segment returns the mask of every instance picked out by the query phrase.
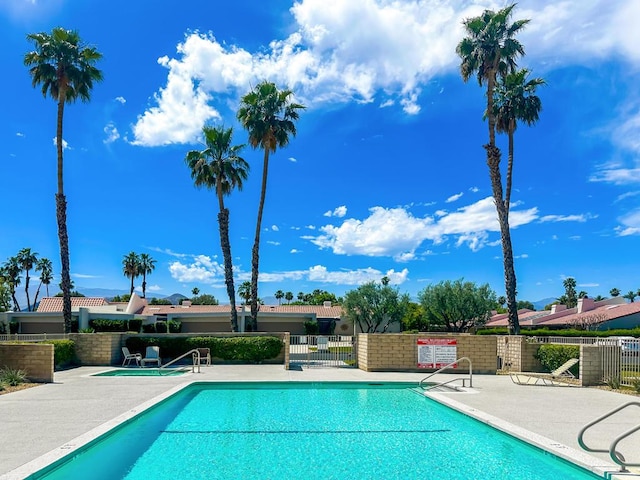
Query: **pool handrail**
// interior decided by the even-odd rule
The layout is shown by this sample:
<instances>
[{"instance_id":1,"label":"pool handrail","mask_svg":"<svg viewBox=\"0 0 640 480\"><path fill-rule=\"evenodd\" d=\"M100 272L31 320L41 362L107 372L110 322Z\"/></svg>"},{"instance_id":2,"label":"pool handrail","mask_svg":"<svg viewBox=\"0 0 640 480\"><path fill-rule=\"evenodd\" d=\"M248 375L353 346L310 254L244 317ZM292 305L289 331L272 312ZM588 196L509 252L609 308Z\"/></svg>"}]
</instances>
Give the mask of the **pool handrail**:
<instances>
[{"instance_id":1,"label":"pool handrail","mask_svg":"<svg viewBox=\"0 0 640 480\"><path fill-rule=\"evenodd\" d=\"M200 353L197 348L191 350L176 358L165 364L160 366L158 371L160 375L161 370L169 366L191 354L193 355L193 359L192 372L195 372L196 363L198 368L198 373L200 373Z\"/></svg>"},{"instance_id":2,"label":"pool handrail","mask_svg":"<svg viewBox=\"0 0 640 480\"><path fill-rule=\"evenodd\" d=\"M430 378L446 369L451 367L457 364L462 361L467 361L469 364L469 387L473 387L472 382L473 373L472 362L469 357L460 357L455 361L448 364L440 368L426 377L422 379L419 383L419 387L428 390L435 387L444 385L457 380L462 380L463 384L462 386L466 388L466 377L461 377L457 378L448 380L444 382L440 382L427 388L423 387L423 383Z\"/></svg>"},{"instance_id":3,"label":"pool handrail","mask_svg":"<svg viewBox=\"0 0 640 480\"><path fill-rule=\"evenodd\" d=\"M581 448L588 452L609 453L609 454L613 461L621 467L620 472L627 472L627 466L636 467L640 466L640 463L633 463L626 461L626 460L622 453L616 450L618 443L625 438L640 430L640 424L624 432L615 438L610 445L609 449L598 449L590 447L584 441L584 434L588 429L624 409L630 406L636 406L640 407L640 402L636 401L632 401L622 405L602 415L584 426L580 431L578 435L578 442Z\"/></svg>"}]
</instances>

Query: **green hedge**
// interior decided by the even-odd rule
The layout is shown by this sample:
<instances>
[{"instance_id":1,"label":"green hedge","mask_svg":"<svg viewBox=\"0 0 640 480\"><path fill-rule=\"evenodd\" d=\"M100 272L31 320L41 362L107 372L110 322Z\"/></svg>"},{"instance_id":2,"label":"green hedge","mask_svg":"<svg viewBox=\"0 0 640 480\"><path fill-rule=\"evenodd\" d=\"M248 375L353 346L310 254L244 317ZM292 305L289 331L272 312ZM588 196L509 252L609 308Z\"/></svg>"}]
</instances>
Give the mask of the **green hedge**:
<instances>
[{"instance_id":1,"label":"green hedge","mask_svg":"<svg viewBox=\"0 0 640 480\"><path fill-rule=\"evenodd\" d=\"M133 336L126 339L126 345L130 351L144 354L147 346L156 345L160 347L161 357L166 358L176 358L195 348L210 348L212 357L218 358L228 361L236 361L248 363L256 363L275 358L280 354L284 343L280 338L271 336L241 337L199 337L181 338L143 337Z\"/></svg>"},{"instance_id":2,"label":"green hedge","mask_svg":"<svg viewBox=\"0 0 640 480\"><path fill-rule=\"evenodd\" d=\"M615 329L599 331L590 331L574 329L569 329L553 330L546 328L532 330L526 329L521 330L520 335L525 336L551 336L574 337L598 337L621 336L627 336L640 337L640 327L632 329ZM505 327L482 329L476 332L477 335L507 335L509 330Z\"/></svg>"},{"instance_id":3,"label":"green hedge","mask_svg":"<svg viewBox=\"0 0 640 480\"><path fill-rule=\"evenodd\" d=\"M75 342L71 340L48 340L39 343L52 344L54 347L54 364L56 367L65 366L72 363L75 359Z\"/></svg>"},{"instance_id":4,"label":"green hedge","mask_svg":"<svg viewBox=\"0 0 640 480\"><path fill-rule=\"evenodd\" d=\"M580 358L580 345L568 345L546 344L540 346L535 356L541 363L544 368L551 372L559 367L572 358ZM577 364L572 367L570 371L577 377L579 370L579 365Z\"/></svg>"},{"instance_id":5,"label":"green hedge","mask_svg":"<svg viewBox=\"0 0 640 480\"><path fill-rule=\"evenodd\" d=\"M128 328L127 320L98 319L97 319L93 319L89 321L89 326L94 329L95 332L126 332Z\"/></svg>"}]
</instances>

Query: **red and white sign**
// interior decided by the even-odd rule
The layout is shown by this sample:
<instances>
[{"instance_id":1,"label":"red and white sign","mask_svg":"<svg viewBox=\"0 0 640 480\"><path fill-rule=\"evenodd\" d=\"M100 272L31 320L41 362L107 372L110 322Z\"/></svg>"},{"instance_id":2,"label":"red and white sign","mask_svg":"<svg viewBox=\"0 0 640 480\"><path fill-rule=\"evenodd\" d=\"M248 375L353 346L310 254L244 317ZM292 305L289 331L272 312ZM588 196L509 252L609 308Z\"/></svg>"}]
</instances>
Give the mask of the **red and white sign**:
<instances>
[{"instance_id":1,"label":"red and white sign","mask_svg":"<svg viewBox=\"0 0 640 480\"><path fill-rule=\"evenodd\" d=\"M456 361L457 359L457 339L435 338L417 338L418 360L417 364L418 368L429 368L436 369L444 367ZM458 368L455 363L451 368Z\"/></svg>"}]
</instances>

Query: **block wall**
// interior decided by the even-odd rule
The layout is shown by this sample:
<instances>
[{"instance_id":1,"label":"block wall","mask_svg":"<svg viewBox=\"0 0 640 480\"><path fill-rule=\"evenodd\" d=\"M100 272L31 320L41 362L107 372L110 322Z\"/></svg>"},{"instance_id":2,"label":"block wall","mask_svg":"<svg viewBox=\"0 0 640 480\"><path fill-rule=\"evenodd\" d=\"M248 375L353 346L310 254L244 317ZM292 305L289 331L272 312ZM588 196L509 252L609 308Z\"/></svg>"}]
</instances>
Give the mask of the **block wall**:
<instances>
[{"instance_id":1,"label":"block wall","mask_svg":"<svg viewBox=\"0 0 640 480\"><path fill-rule=\"evenodd\" d=\"M497 336L498 367L502 372L539 372L543 371L542 364L534 357L541 345L536 342L531 342L527 341L527 337L521 336L510 336Z\"/></svg>"},{"instance_id":2,"label":"block wall","mask_svg":"<svg viewBox=\"0 0 640 480\"><path fill-rule=\"evenodd\" d=\"M81 366L95 365L106 366L120 363L122 360L122 353L121 348L124 344L124 339L127 334L113 333L81 333L77 334L70 334L69 338L75 342L76 357Z\"/></svg>"},{"instance_id":3,"label":"block wall","mask_svg":"<svg viewBox=\"0 0 640 480\"><path fill-rule=\"evenodd\" d=\"M457 342L456 358L467 357L471 359L474 373L496 374L497 368L497 336L478 336L466 334L387 334L358 334L358 365L360 369L367 371L417 371L432 372L436 369L425 369L417 367L418 353L417 339L421 338L440 339L450 339L455 338ZM468 371L468 363L462 361L456 369L447 369L448 373Z\"/></svg>"},{"instance_id":4,"label":"block wall","mask_svg":"<svg viewBox=\"0 0 640 480\"><path fill-rule=\"evenodd\" d=\"M33 382L45 383L49 383L53 382L54 372L54 346L50 344L20 343L4 343L0 345L0 367L8 367L25 371L28 379Z\"/></svg>"}]
</instances>

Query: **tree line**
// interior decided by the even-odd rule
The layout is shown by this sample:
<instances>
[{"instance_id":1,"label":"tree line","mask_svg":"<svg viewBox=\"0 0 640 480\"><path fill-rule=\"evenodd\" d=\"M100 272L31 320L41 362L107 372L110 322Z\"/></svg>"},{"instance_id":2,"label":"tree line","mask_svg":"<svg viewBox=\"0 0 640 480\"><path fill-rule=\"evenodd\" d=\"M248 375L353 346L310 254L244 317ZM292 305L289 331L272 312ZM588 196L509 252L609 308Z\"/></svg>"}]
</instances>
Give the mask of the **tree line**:
<instances>
[{"instance_id":1,"label":"tree line","mask_svg":"<svg viewBox=\"0 0 640 480\"><path fill-rule=\"evenodd\" d=\"M21 307L16 296L16 292L21 283L23 274L24 274L24 288L27 304L27 311L35 311L42 286L45 285L46 295L49 296L49 286L53 280L53 271L52 262L48 259L44 257L39 257L37 253L32 251L31 248L23 248L14 256L8 258L0 267L0 311L5 311L12 310L17 312L21 311ZM39 278L39 282L32 302L30 297L31 277L32 272L37 273Z\"/></svg>"}]
</instances>

